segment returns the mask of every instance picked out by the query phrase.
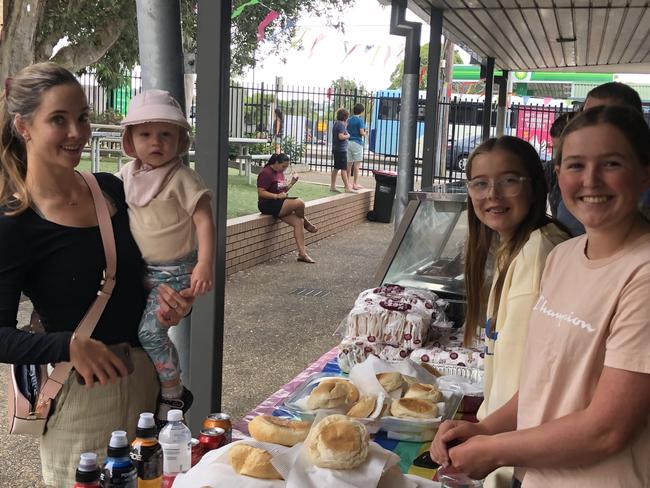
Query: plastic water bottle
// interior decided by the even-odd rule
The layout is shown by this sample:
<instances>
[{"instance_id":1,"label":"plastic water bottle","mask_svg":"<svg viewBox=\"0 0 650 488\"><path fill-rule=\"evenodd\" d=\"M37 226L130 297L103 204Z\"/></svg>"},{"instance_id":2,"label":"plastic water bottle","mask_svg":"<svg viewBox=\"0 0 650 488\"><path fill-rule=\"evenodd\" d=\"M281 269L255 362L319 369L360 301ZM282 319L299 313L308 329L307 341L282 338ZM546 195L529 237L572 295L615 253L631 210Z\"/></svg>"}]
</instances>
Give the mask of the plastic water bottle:
<instances>
[{"instance_id":1,"label":"plastic water bottle","mask_svg":"<svg viewBox=\"0 0 650 488\"><path fill-rule=\"evenodd\" d=\"M162 449L156 437L156 428L153 413L141 413L138 422L136 432L136 438L131 445L131 458L137 469L137 484L138 488L160 488L162 483L163 467L163 460Z\"/></svg>"},{"instance_id":2,"label":"plastic water bottle","mask_svg":"<svg viewBox=\"0 0 650 488\"><path fill-rule=\"evenodd\" d=\"M170 488L174 480L178 473L183 473L189 470L191 466L191 441L192 437L190 429L182 422L183 418L183 414L181 410L169 410L167 418L168 422L159 433L159 441L163 449L163 488Z\"/></svg>"},{"instance_id":3,"label":"plastic water bottle","mask_svg":"<svg viewBox=\"0 0 650 488\"><path fill-rule=\"evenodd\" d=\"M128 441L126 431L113 431L111 437L107 451L107 457L104 463L101 474L102 488L137 488L137 471L130 458L130 447Z\"/></svg>"},{"instance_id":4,"label":"plastic water bottle","mask_svg":"<svg viewBox=\"0 0 650 488\"><path fill-rule=\"evenodd\" d=\"M100 488L100 470L98 465L97 456L94 452L80 454L80 460L76 471L74 488Z\"/></svg>"}]
</instances>

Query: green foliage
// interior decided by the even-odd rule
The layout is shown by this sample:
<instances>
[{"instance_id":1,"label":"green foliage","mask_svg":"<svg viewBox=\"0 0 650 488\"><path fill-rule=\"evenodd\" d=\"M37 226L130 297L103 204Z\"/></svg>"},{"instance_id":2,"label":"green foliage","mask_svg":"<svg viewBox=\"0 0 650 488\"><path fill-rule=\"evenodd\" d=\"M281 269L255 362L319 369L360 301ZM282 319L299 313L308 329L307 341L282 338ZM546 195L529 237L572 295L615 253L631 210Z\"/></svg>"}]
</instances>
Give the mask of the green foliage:
<instances>
[{"instance_id":1,"label":"green foliage","mask_svg":"<svg viewBox=\"0 0 650 488\"><path fill-rule=\"evenodd\" d=\"M357 85L356 80L349 80L342 77L331 82L330 87L332 94L330 117L332 119L336 119L336 111L340 108L346 108L351 113L353 104L363 100L357 100L353 95L363 95L367 94L366 88L361 84Z\"/></svg>"},{"instance_id":2,"label":"green foliage","mask_svg":"<svg viewBox=\"0 0 650 488\"><path fill-rule=\"evenodd\" d=\"M300 163L305 151L305 145L297 142L294 138L290 137L283 137L281 141L281 149L284 153L289 155L293 163Z\"/></svg>"},{"instance_id":3,"label":"green foliage","mask_svg":"<svg viewBox=\"0 0 650 488\"><path fill-rule=\"evenodd\" d=\"M117 125L121 122L123 115L111 109L106 109L102 113L90 112L90 119L91 123L98 124Z\"/></svg>"},{"instance_id":4,"label":"green foliage","mask_svg":"<svg viewBox=\"0 0 650 488\"><path fill-rule=\"evenodd\" d=\"M420 47L420 64L419 89L424 91L427 87L427 74L428 64L429 44L426 44ZM395 68L390 78L390 84L389 89L400 89L402 84L404 62L400 61ZM454 50L453 59L453 64L464 64L461 57L457 50Z\"/></svg>"},{"instance_id":5,"label":"green foliage","mask_svg":"<svg viewBox=\"0 0 650 488\"><path fill-rule=\"evenodd\" d=\"M267 36L264 42L271 46L271 55L283 58L283 50L289 46L296 33L296 26L291 27L289 22L298 18L301 14L306 13L314 17L326 18L328 24L344 32L343 19L346 7L352 4L352 0L266 0L260 4L249 7L239 16L232 21L231 40L231 72L233 76L241 75L246 68L251 68L256 65L257 35L257 27L268 13L270 9L278 12L281 16L274 21L267 30ZM247 0L233 0L233 10L246 1Z\"/></svg>"}]
</instances>

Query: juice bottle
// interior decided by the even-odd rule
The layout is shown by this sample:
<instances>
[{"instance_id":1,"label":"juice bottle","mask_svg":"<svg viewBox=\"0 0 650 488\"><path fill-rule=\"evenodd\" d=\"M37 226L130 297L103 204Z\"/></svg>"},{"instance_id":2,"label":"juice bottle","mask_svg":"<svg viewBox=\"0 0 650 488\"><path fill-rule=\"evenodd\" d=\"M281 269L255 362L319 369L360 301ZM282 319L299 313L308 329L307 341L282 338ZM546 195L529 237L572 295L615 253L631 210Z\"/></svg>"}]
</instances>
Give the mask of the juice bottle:
<instances>
[{"instance_id":1,"label":"juice bottle","mask_svg":"<svg viewBox=\"0 0 650 488\"><path fill-rule=\"evenodd\" d=\"M97 460L97 455L92 452L80 454L80 460L76 471L74 488L100 488L100 471Z\"/></svg>"},{"instance_id":2,"label":"juice bottle","mask_svg":"<svg viewBox=\"0 0 650 488\"><path fill-rule=\"evenodd\" d=\"M156 428L153 413L141 413L137 426L135 439L131 445L131 460L135 464L137 471L137 488L160 488L162 483L163 469L163 455L162 448L156 437Z\"/></svg>"},{"instance_id":3,"label":"juice bottle","mask_svg":"<svg viewBox=\"0 0 650 488\"><path fill-rule=\"evenodd\" d=\"M102 488L137 488L137 471L130 458L130 448L125 431L114 431L111 435L107 451L107 457L104 463L101 474Z\"/></svg>"}]
</instances>

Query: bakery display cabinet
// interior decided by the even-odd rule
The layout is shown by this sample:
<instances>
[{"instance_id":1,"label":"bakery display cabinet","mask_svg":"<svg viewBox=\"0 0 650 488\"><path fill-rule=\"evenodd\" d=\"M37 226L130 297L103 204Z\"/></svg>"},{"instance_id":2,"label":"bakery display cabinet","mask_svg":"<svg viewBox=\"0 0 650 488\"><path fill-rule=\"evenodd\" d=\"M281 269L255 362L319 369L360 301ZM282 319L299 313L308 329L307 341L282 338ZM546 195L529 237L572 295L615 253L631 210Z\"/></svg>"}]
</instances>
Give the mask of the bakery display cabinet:
<instances>
[{"instance_id":1,"label":"bakery display cabinet","mask_svg":"<svg viewBox=\"0 0 650 488\"><path fill-rule=\"evenodd\" d=\"M430 290L450 302L448 314L458 327L462 324L464 317L465 291L463 269L463 253L467 232L467 196L465 184L453 183L436 186L430 192L409 192L409 202L399 226L375 276L375 285L393 284Z\"/></svg>"}]
</instances>

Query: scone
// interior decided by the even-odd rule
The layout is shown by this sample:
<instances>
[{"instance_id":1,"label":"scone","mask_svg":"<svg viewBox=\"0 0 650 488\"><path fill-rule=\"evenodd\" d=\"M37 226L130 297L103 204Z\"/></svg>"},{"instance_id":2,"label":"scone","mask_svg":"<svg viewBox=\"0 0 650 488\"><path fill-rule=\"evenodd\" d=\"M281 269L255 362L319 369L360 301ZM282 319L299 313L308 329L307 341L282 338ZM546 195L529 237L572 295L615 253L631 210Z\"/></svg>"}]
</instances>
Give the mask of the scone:
<instances>
[{"instance_id":1,"label":"scone","mask_svg":"<svg viewBox=\"0 0 650 488\"><path fill-rule=\"evenodd\" d=\"M238 444L229 449L229 461L234 470L239 474L256 478L265 479L273 479L282 480L283 478L271 464L272 455L267 451L244 444Z\"/></svg>"},{"instance_id":2,"label":"scone","mask_svg":"<svg viewBox=\"0 0 650 488\"><path fill-rule=\"evenodd\" d=\"M342 415L330 415L319 422L310 432L305 443L308 457L314 465L322 468L339 469L351 469L357 467L365 461L368 455L369 435L365 426L359 422Z\"/></svg>"},{"instance_id":3,"label":"scone","mask_svg":"<svg viewBox=\"0 0 650 488\"><path fill-rule=\"evenodd\" d=\"M321 408L334 408L346 405L351 405L358 401L359 397L359 393L356 387L349 381L342 379L333 378L321 381L312 391L307 399L307 405L309 409L313 410Z\"/></svg>"},{"instance_id":4,"label":"scone","mask_svg":"<svg viewBox=\"0 0 650 488\"><path fill-rule=\"evenodd\" d=\"M359 402L350 408L346 415L349 417L362 418L367 418L371 415L375 408L376 402L376 397L372 396L365 396L360 398Z\"/></svg>"},{"instance_id":5,"label":"scone","mask_svg":"<svg viewBox=\"0 0 650 488\"><path fill-rule=\"evenodd\" d=\"M428 401L433 403L442 402L444 398L442 394L435 385L420 383L413 383L409 388L403 398L416 398Z\"/></svg>"},{"instance_id":6,"label":"scone","mask_svg":"<svg viewBox=\"0 0 650 488\"><path fill-rule=\"evenodd\" d=\"M404 381L401 373L397 372L387 372L383 373L380 373L376 375L377 378L382 387L389 393L402 387Z\"/></svg>"},{"instance_id":7,"label":"scone","mask_svg":"<svg viewBox=\"0 0 650 488\"><path fill-rule=\"evenodd\" d=\"M248 429L251 436L258 441L274 443L290 447L305 440L311 427L311 422L284 419L268 415L261 415L252 419L248 425Z\"/></svg>"},{"instance_id":8,"label":"scone","mask_svg":"<svg viewBox=\"0 0 650 488\"><path fill-rule=\"evenodd\" d=\"M403 398L398 400L394 400L391 405L391 413L394 417L417 419L433 419L438 417L438 408L436 404L423 400L415 398Z\"/></svg>"}]
</instances>

